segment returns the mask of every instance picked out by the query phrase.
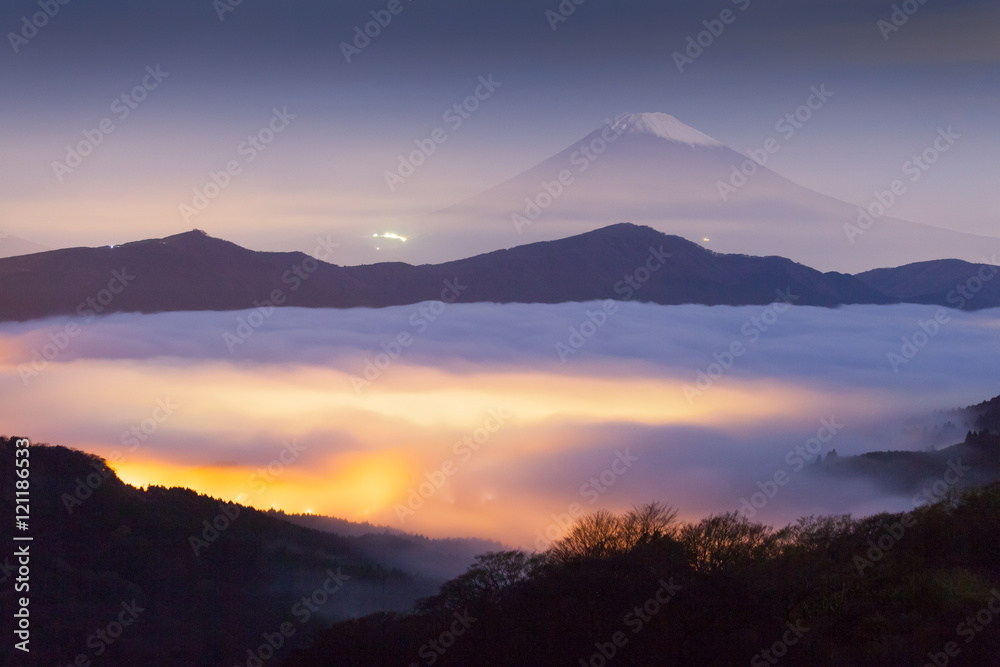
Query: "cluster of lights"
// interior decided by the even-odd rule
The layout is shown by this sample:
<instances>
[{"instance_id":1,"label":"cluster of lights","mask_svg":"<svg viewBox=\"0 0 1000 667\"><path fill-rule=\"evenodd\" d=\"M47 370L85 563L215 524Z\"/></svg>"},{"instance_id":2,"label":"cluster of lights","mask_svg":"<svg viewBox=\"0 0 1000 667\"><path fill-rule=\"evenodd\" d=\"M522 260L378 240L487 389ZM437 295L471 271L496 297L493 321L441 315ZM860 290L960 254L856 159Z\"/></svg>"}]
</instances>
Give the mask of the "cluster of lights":
<instances>
[{"instance_id":1,"label":"cluster of lights","mask_svg":"<svg viewBox=\"0 0 1000 667\"><path fill-rule=\"evenodd\" d=\"M372 235L374 239L375 238L380 238L398 240L405 243L407 241L407 237L396 234L394 233L388 232L380 235L376 233ZM376 250L380 250L380 247L376 246Z\"/></svg>"},{"instance_id":2,"label":"cluster of lights","mask_svg":"<svg viewBox=\"0 0 1000 667\"><path fill-rule=\"evenodd\" d=\"M394 233L386 233L381 235L377 234L373 234L373 238L379 238L394 239L399 240L403 242L407 242L407 237L402 236Z\"/></svg>"}]
</instances>

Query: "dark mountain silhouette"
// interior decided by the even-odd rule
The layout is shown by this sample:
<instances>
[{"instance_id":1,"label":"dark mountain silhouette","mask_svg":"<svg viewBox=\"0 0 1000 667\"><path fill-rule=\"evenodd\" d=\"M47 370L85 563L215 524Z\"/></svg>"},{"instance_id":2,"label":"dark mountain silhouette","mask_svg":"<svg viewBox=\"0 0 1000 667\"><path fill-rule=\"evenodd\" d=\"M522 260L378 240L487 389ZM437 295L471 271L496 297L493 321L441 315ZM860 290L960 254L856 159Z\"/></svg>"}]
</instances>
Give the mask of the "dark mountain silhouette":
<instances>
[{"instance_id":1,"label":"dark mountain silhouette","mask_svg":"<svg viewBox=\"0 0 1000 667\"><path fill-rule=\"evenodd\" d=\"M885 266L952 257L974 262L1000 251L1000 238L969 234L892 217L893 208L873 219L865 209L880 206L875 199L850 203L805 187L774 171L758 145L755 160L665 113L635 113L618 115L558 153L498 185L443 210L421 217L417 226L426 244L419 249L422 257L435 257L436 246L448 248L461 239L462 247L483 250L496 247L514 232L526 241L555 239L597 228L612 220L627 220L689 239L709 238L712 247L722 252L783 256L824 271L858 272Z\"/></svg>"},{"instance_id":2,"label":"dark mountain silhouette","mask_svg":"<svg viewBox=\"0 0 1000 667\"><path fill-rule=\"evenodd\" d=\"M967 414L974 419L974 427L977 430L1000 435L1000 395L987 401L966 408Z\"/></svg>"},{"instance_id":3,"label":"dark mountain silhouette","mask_svg":"<svg viewBox=\"0 0 1000 667\"><path fill-rule=\"evenodd\" d=\"M441 264L414 266L399 262L345 267L322 262L302 253L256 252L196 230L161 239L135 242L113 247L64 249L0 259L0 321L75 314L249 309L268 302L281 306L342 308L395 306L442 299L465 302L556 303L612 299L668 304L764 305L789 295L793 304L831 307L849 304L921 303L973 310L1000 306L1000 280L993 281L997 267L945 259L855 275L823 273L781 257L761 257L716 253L677 236L667 236L648 227L621 223L558 241L540 242Z\"/></svg>"},{"instance_id":4,"label":"dark mountain silhouette","mask_svg":"<svg viewBox=\"0 0 1000 667\"><path fill-rule=\"evenodd\" d=\"M539 555L515 550L482 555L467 572L445 584L437 595L422 601L413 614L381 613L340 623L318 634L315 643L290 657L289 667L373 667L411 664L486 667L570 665L616 665L651 667L785 664L836 667L843 665L995 665L1000 651L1000 635L983 630L997 599L1000 485L994 484L897 514L883 513L863 518L846 516L807 517L778 530L734 512L710 516L694 523L678 524L670 507L655 502L618 515L602 510L581 518L560 541Z\"/></svg>"},{"instance_id":5,"label":"dark mountain silhouette","mask_svg":"<svg viewBox=\"0 0 1000 667\"><path fill-rule=\"evenodd\" d=\"M949 489L958 491L1000 481L1000 436L975 432L967 434L966 441L931 452L899 451L871 452L855 456L838 456L813 466L810 471L847 478L865 478L891 493L915 496L944 478L945 474L955 483L946 483Z\"/></svg>"},{"instance_id":6,"label":"dark mountain silhouette","mask_svg":"<svg viewBox=\"0 0 1000 667\"><path fill-rule=\"evenodd\" d=\"M110 664L177 665L391 665L434 662L439 665L567 665L613 649L616 665L742 664L774 645L790 626L809 628L788 647L788 664L915 664L956 635L955 624L987 605L998 577L996 525L1000 494L996 479L1000 435L985 430L969 434L964 443L933 453L891 452L826 460L825 472L847 476L876 475L901 491L943 476L952 461L968 468L946 498L935 493L909 513L866 517L810 517L777 531L732 511L681 525L669 507L654 503L621 515L601 512L581 518L565 537L543 553L529 554L485 541L426 540L389 531L343 536L292 524L289 520L355 534L375 527L330 518L262 512L178 488L137 488L122 482L100 457L58 446L34 445L30 448L32 654L24 657L7 642L0 647L0 663L25 665ZM439 559L476 547L494 550L477 556L466 571L446 582L414 574L413 562ZM968 664L983 664L1000 649L996 635L986 633L962 650ZM9 490L15 479L14 440L0 437L0 483ZM998 397L964 410L992 425L1000 402ZM0 557L0 582L17 576L12 556ZM18 609L13 587L0 588L0 607ZM15 517L14 495L0 496L2 515ZM112 626L125 610L136 617L124 628ZM0 538L11 542L12 520L0 527ZM9 613L0 628L12 637Z\"/></svg>"},{"instance_id":7,"label":"dark mountain silhouette","mask_svg":"<svg viewBox=\"0 0 1000 667\"><path fill-rule=\"evenodd\" d=\"M978 404L935 414L937 426L922 430L922 439L930 445L959 431L965 431L964 440L955 444L957 438L951 440L946 447L934 447L929 451L886 451L870 452L855 456L829 457L810 466L810 472L847 478L865 478L890 493L917 497L927 489L944 479L947 487L954 492L1000 481L1000 395ZM940 425L942 417L949 420Z\"/></svg>"},{"instance_id":8,"label":"dark mountain silhouette","mask_svg":"<svg viewBox=\"0 0 1000 667\"><path fill-rule=\"evenodd\" d=\"M876 269L855 275L858 279L873 289L906 302L944 305L953 308L976 310L1000 306L1000 268L994 255L990 264L976 264L954 259L920 262L893 268Z\"/></svg>"},{"instance_id":9,"label":"dark mountain silhouette","mask_svg":"<svg viewBox=\"0 0 1000 667\"><path fill-rule=\"evenodd\" d=\"M904 664L942 663L940 647L962 635L961 659L947 664L994 664L1000 645L996 635L980 635L967 623L996 597L998 534L995 529L1000 505L1000 435L971 432L965 442L936 452L877 452L855 457L829 457L813 471L851 478L867 476L884 481L893 493L915 494L913 511L856 518L845 516L806 517L777 530L732 511L689 523L678 523L670 507L656 502L618 515L603 510L581 518L562 539L540 555L516 550L483 554L464 574L446 583L437 595L420 601L413 614L381 613L337 624L318 634L314 644L293 654L289 664L298 667L411 664L419 657L434 665L500 665L616 664L640 666L774 664L778 653L789 665ZM1000 403L1000 397L963 410L988 416Z\"/></svg>"},{"instance_id":10,"label":"dark mountain silhouette","mask_svg":"<svg viewBox=\"0 0 1000 667\"><path fill-rule=\"evenodd\" d=\"M558 241L541 242L438 265L414 266L398 263L343 267L317 261L301 253L254 252L195 230L163 239L135 242L113 247L64 249L0 260L0 320L23 320L63 314L245 309L275 298L287 306L348 308L402 305L445 298L469 302L555 303L601 299L627 299L664 304L766 304L778 299L777 290L790 290L798 305L833 306L850 303L890 303L895 301L846 274L824 274L782 258L718 254L683 239L640 226L623 223Z\"/></svg>"},{"instance_id":11,"label":"dark mountain silhouette","mask_svg":"<svg viewBox=\"0 0 1000 667\"><path fill-rule=\"evenodd\" d=\"M473 541L457 544L402 535L338 535L295 525L270 514L205 496L186 489L151 486L143 490L123 483L100 457L62 447L33 444L30 448L30 612L33 631L30 656L15 650L11 640L0 645L0 665L71 665L83 653L96 665L246 665L249 650L255 651L287 621L294 630L276 653L280 656L329 623L379 611L409 609L417 598L433 593L443 580L464 570L473 560ZM8 547L12 543L15 467L14 440L0 437L0 478L4 492L0 498L0 511L7 519L0 533ZM6 637L13 637L12 615L21 594L13 589L16 563L10 549L0 559L0 605L6 612L0 625ZM124 604L142 609L136 620L109 644L93 634L118 618ZM480 550L497 546L489 541L477 541ZM429 577L419 573L436 569L444 576ZM313 610L301 602L304 596L316 601ZM332 573L347 578L328 583ZM326 584L326 593L312 596Z\"/></svg>"}]
</instances>

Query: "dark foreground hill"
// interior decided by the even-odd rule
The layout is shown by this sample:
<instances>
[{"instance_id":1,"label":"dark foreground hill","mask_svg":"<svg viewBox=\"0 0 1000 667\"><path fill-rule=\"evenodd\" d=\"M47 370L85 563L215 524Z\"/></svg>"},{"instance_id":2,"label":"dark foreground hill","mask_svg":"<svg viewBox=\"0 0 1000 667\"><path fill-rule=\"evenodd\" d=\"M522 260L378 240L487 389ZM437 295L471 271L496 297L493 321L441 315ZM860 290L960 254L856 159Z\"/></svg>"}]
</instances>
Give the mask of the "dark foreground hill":
<instances>
[{"instance_id":1,"label":"dark foreground hill","mask_svg":"<svg viewBox=\"0 0 1000 667\"><path fill-rule=\"evenodd\" d=\"M1000 427L995 423L999 398L953 412L982 427L959 444L932 452L878 452L855 457L828 456L812 473L876 481L892 493L913 494L913 511L856 519L846 516L808 517L777 531L736 512L710 516L695 523L680 524L668 506L654 503L617 516L602 510L580 519L563 539L539 555L514 550L483 554L467 572L445 584L437 595L421 601L414 614L380 613L340 623L319 634L315 645L295 653L289 664L298 667L420 665L502 667L507 665L626 666L640 667L804 665L809 667L948 665L1000 665L1000 525Z\"/></svg>"},{"instance_id":2,"label":"dark foreground hill","mask_svg":"<svg viewBox=\"0 0 1000 667\"><path fill-rule=\"evenodd\" d=\"M975 405L966 408L966 412L969 418L974 419L973 426L976 431L987 431L993 433L1000 433L1000 395L991 399Z\"/></svg>"},{"instance_id":3,"label":"dark foreground hill","mask_svg":"<svg viewBox=\"0 0 1000 667\"><path fill-rule=\"evenodd\" d=\"M0 259L0 320L25 320L55 315L89 316L96 313L248 309L266 302L281 306L348 308L393 306L428 301L555 303L611 299L669 304L762 305L784 298L795 305L834 306L845 304L930 303L975 309L1000 305L1000 281L978 290L976 298L957 303L953 289L991 267L949 261L929 262L917 273L909 266L854 276L837 273L822 273L784 258L717 254L677 236L669 236L647 227L623 223L557 241L540 242L437 265L412 266L401 262L347 267L319 261L301 253L255 252L198 231L111 247L65 249Z\"/></svg>"},{"instance_id":4,"label":"dark foreground hill","mask_svg":"<svg viewBox=\"0 0 1000 667\"><path fill-rule=\"evenodd\" d=\"M996 484L908 512L853 519L848 516L809 518L777 531L734 512L708 517L694 524L677 524L669 507L653 504L619 515L601 512L582 518L569 535L540 556L512 551L483 555L465 574L449 582L413 614L381 613L335 625L319 635L316 644L296 654L289 664L299 667L419 665L497 667L622 665L636 667L775 665L830 667L850 665L906 666L927 665L1000 665L1000 561L995 557L1000 549L1000 485Z\"/></svg>"},{"instance_id":5,"label":"dark foreground hill","mask_svg":"<svg viewBox=\"0 0 1000 667\"><path fill-rule=\"evenodd\" d=\"M366 529L332 519L261 512L177 488L138 488L122 483L100 458L62 447L32 446L19 458L15 441L0 437L1 541L13 547L0 558L0 632L14 638L15 609L28 608L31 653L19 653L13 640L0 644L0 665L297 665L301 666L402 665L692 665L770 664L807 665L920 665L948 656L950 665L1000 665L1000 636L990 630L1000 619L1000 483L973 487L996 477L1000 436L991 431L999 397L964 410L983 430L969 433L964 443L937 452L872 454L824 464L824 474L873 475L900 490L934 477L944 483L906 513L866 517L809 517L779 531L732 512L681 525L666 506L654 503L620 516L601 511L582 519L546 552L494 551L477 556L471 568L449 581L413 574L416 562L432 560L441 565L484 543L437 541L390 533L342 536L290 523L287 519L329 529L360 533ZM17 470L29 470L30 512L16 510ZM24 514L32 539L15 542L15 520ZM960 458L968 469L956 480L947 465ZM14 550L27 548L25 564Z\"/></svg>"},{"instance_id":6,"label":"dark foreground hill","mask_svg":"<svg viewBox=\"0 0 1000 667\"><path fill-rule=\"evenodd\" d=\"M0 437L0 513L5 518L0 534L4 547L0 560L0 607L3 611L0 665L34 665L253 665L252 655L273 654L266 664L279 664L292 647L303 646L311 634L333 622L378 611L409 609L417 598L434 593L441 581L383 565L377 554L387 550L413 559L441 556L425 544L400 535L365 535L348 537L297 526L266 513L207 497L186 489L155 487L140 489L121 482L99 457L56 446L29 447L29 525L30 542L14 542L15 500L15 442ZM31 635L28 654L14 649L13 617L19 597L29 597ZM15 590L19 564L14 548L29 547L27 589Z\"/></svg>"},{"instance_id":7,"label":"dark foreground hill","mask_svg":"<svg viewBox=\"0 0 1000 667\"><path fill-rule=\"evenodd\" d=\"M944 488L951 493L1000 481L1000 428L993 426L993 434L986 430L969 432L963 442L934 451L893 451L871 452L855 456L831 457L811 468L812 472L847 479L866 478L889 493L906 495L925 503L938 499L931 490Z\"/></svg>"}]
</instances>

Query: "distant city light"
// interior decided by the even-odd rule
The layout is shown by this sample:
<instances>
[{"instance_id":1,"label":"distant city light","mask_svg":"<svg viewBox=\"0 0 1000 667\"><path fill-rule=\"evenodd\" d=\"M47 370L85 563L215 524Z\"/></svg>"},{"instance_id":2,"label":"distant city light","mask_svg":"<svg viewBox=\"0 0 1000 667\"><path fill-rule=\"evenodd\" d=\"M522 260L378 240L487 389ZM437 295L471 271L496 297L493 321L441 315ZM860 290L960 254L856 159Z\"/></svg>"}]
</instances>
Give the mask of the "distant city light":
<instances>
[{"instance_id":1,"label":"distant city light","mask_svg":"<svg viewBox=\"0 0 1000 667\"><path fill-rule=\"evenodd\" d=\"M403 236L390 232L379 235L380 234L373 234L373 238L377 238L394 239L399 240L402 242L407 242L407 237Z\"/></svg>"}]
</instances>

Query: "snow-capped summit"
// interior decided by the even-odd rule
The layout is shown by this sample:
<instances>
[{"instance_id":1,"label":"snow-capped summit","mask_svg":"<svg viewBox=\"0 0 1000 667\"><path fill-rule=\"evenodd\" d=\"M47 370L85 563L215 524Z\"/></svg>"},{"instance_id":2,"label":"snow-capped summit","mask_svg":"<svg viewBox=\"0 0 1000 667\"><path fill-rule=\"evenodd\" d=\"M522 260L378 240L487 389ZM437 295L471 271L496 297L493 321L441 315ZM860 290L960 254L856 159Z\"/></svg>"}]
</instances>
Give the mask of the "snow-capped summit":
<instances>
[{"instance_id":1,"label":"snow-capped summit","mask_svg":"<svg viewBox=\"0 0 1000 667\"><path fill-rule=\"evenodd\" d=\"M647 134L671 141L697 146L722 147L723 144L678 120L673 116L663 113L625 113L616 117L612 128L620 134Z\"/></svg>"},{"instance_id":2,"label":"snow-capped summit","mask_svg":"<svg viewBox=\"0 0 1000 667\"><path fill-rule=\"evenodd\" d=\"M469 246L488 253L487 236L493 236L493 247L510 246L509 239L548 240L606 226L611 221L626 221L702 243L713 252L786 257L822 271L853 273L950 257L980 264L985 250L1000 251L1000 240L914 224L885 215L874 222L869 210L803 187L716 140L665 113L624 113L606 121L566 148L508 180L459 204L427 217L427 228L440 224L453 237L455 228L473 219L480 223L469 234ZM609 141L609 128L617 133L618 139Z\"/></svg>"}]
</instances>

